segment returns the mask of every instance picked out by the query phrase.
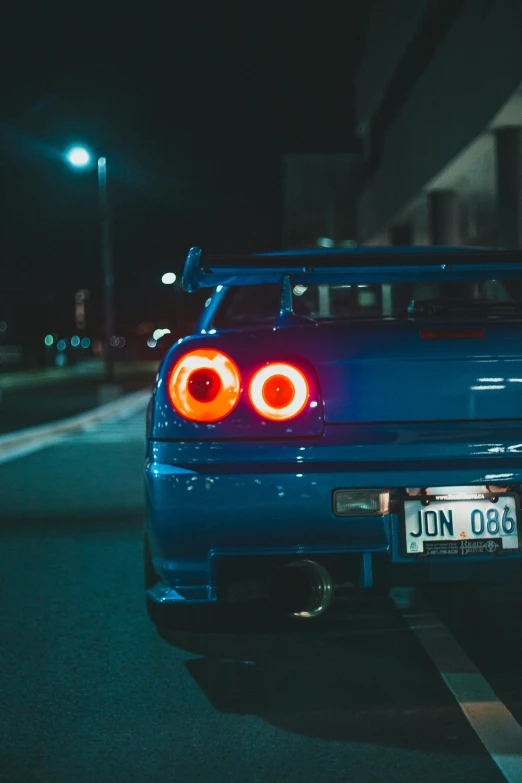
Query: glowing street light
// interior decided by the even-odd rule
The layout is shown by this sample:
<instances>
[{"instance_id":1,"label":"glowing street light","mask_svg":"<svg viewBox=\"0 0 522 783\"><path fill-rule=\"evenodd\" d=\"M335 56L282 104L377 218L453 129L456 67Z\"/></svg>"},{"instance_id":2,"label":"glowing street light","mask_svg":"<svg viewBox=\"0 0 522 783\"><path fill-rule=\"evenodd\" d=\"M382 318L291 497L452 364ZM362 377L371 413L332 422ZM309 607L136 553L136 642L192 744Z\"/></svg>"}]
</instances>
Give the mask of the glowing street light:
<instances>
[{"instance_id":1,"label":"glowing street light","mask_svg":"<svg viewBox=\"0 0 522 783\"><path fill-rule=\"evenodd\" d=\"M161 279L162 283L166 285L170 285L174 284L177 278L176 279L176 274L172 272L168 272L164 274L163 275Z\"/></svg>"},{"instance_id":2,"label":"glowing street light","mask_svg":"<svg viewBox=\"0 0 522 783\"><path fill-rule=\"evenodd\" d=\"M66 153L66 158L71 165L78 168L82 168L89 165L91 161L91 156L85 147L73 147Z\"/></svg>"}]
</instances>

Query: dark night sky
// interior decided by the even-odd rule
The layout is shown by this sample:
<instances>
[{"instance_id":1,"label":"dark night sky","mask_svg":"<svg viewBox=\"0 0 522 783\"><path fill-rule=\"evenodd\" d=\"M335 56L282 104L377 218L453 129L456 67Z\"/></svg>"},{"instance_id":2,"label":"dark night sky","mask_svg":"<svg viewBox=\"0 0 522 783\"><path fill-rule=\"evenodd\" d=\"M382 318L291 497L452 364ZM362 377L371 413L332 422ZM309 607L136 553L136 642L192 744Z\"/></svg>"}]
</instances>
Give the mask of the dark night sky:
<instances>
[{"instance_id":1,"label":"dark night sky","mask_svg":"<svg viewBox=\"0 0 522 783\"><path fill-rule=\"evenodd\" d=\"M173 3L158 11L152 4L111 11L90 5L66 17L28 9L2 25L0 59L3 79L0 121L1 183L1 263L0 318L23 316L41 332L58 328L71 317L69 303L77 286L97 290L100 277L95 173L70 170L59 156L70 144L80 140L108 158L119 320L122 327L150 315L156 306L165 310L166 289L157 283L164 270L180 271L187 248L196 243L213 252L279 248L280 244L281 204L280 162L282 152L349 151L354 148L352 97L353 72L361 49L363 0L346 0L309 13L305 4L292 3L276 10L266 4Z\"/></svg>"}]
</instances>

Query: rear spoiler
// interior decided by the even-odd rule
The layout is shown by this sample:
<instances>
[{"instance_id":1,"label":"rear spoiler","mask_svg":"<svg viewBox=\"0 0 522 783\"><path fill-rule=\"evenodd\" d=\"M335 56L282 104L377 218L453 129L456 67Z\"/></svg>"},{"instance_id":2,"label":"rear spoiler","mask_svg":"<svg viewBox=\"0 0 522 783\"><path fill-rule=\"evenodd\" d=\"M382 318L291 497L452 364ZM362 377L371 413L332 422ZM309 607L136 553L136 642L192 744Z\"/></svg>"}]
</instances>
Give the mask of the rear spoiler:
<instances>
[{"instance_id":1,"label":"rear spoiler","mask_svg":"<svg viewBox=\"0 0 522 783\"><path fill-rule=\"evenodd\" d=\"M212 288L218 285L229 286L260 285L270 283L282 283L287 277L297 284L324 283L340 281L357 283L435 280L464 280L493 279L497 276L506 279L522 279L522 251L501 250L493 248L446 248L421 246L417 247L365 247L353 249L303 250L253 254L242 256L203 256L200 248L192 247L188 253L182 278L183 289L191 293L203 288Z\"/></svg>"}]
</instances>

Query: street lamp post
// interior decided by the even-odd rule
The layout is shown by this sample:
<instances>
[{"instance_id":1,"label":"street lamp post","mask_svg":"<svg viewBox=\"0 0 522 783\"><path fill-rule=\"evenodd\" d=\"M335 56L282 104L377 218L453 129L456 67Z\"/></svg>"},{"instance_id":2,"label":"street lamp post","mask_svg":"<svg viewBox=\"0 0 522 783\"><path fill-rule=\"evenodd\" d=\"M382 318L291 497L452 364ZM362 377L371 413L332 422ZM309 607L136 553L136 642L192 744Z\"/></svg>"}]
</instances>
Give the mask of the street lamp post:
<instances>
[{"instance_id":1,"label":"street lamp post","mask_svg":"<svg viewBox=\"0 0 522 783\"><path fill-rule=\"evenodd\" d=\"M105 367L105 380L108 384L113 382L114 376L114 369L113 352L111 344L111 339L115 332L114 295L114 279L112 255L112 247L107 192L107 163L105 157L99 157L98 162L98 185L101 227L101 248L103 272L104 306Z\"/></svg>"},{"instance_id":2,"label":"street lamp post","mask_svg":"<svg viewBox=\"0 0 522 783\"><path fill-rule=\"evenodd\" d=\"M103 301L105 382L112 385L114 378L114 363L111 339L115 332L114 293L114 279L110 222L110 215L107 192L107 162L105 157L99 157L97 162L98 182L98 197L100 214L102 267L103 275ZM75 167L86 168L91 162L91 156L87 149L80 147L73 147L67 154L67 160Z\"/></svg>"}]
</instances>

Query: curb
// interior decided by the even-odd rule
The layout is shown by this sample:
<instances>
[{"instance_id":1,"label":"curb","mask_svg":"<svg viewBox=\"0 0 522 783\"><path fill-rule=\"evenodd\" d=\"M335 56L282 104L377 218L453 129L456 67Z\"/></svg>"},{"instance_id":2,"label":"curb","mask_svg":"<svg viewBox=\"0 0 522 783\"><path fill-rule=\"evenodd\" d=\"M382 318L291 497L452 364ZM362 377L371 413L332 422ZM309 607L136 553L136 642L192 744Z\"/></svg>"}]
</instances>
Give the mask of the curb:
<instances>
[{"instance_id":1,"label":"curb","mask_svg":"<svg viewBox=\"0 0 522 783\"><path fill-rule=\"evenodd\" d=\"M9 392L21 389L42 387L68 380L76 380L84 378L103 378L103 362L94 359L61 369L57 368L49 368L39 371L26 371L18 373L0 374L0 392ZM145 372L155 374L159 366L160 362L156 360L151 361L141 360L127 363L116 363L115 368L116 381L134 373Z\"/></svg>"},{"instance_id":2,"label":"curb","mask_svg":"<svg viewBox=\"0 0 522 783\"><path fill-rule=\"evenodd\" d=\"M113 417L120 419L126 418L146 406L152 394L152 390L140 390L140 391L127 395L115 401L107 403L87 412L60 421L28 428L12 433L0 435L0 463L40 449L58 442L65 436L79 432L89 426Z\"/></svg>"},{"instance_id":3,"label":"curb","mask_svg":"<svg viewBox=\"0 0 522 783\"><path fill-rule=\"evenodd\" d=\"M0 374L0 391L8 392L14 390L30 387L36 388L66 380L79 379L86 377L90 377L103 374L103 365L95 360L89 363L86 362L66 368L49 368L39 371L27 371L18 373Z\"/></svg>"}]
</instances>

